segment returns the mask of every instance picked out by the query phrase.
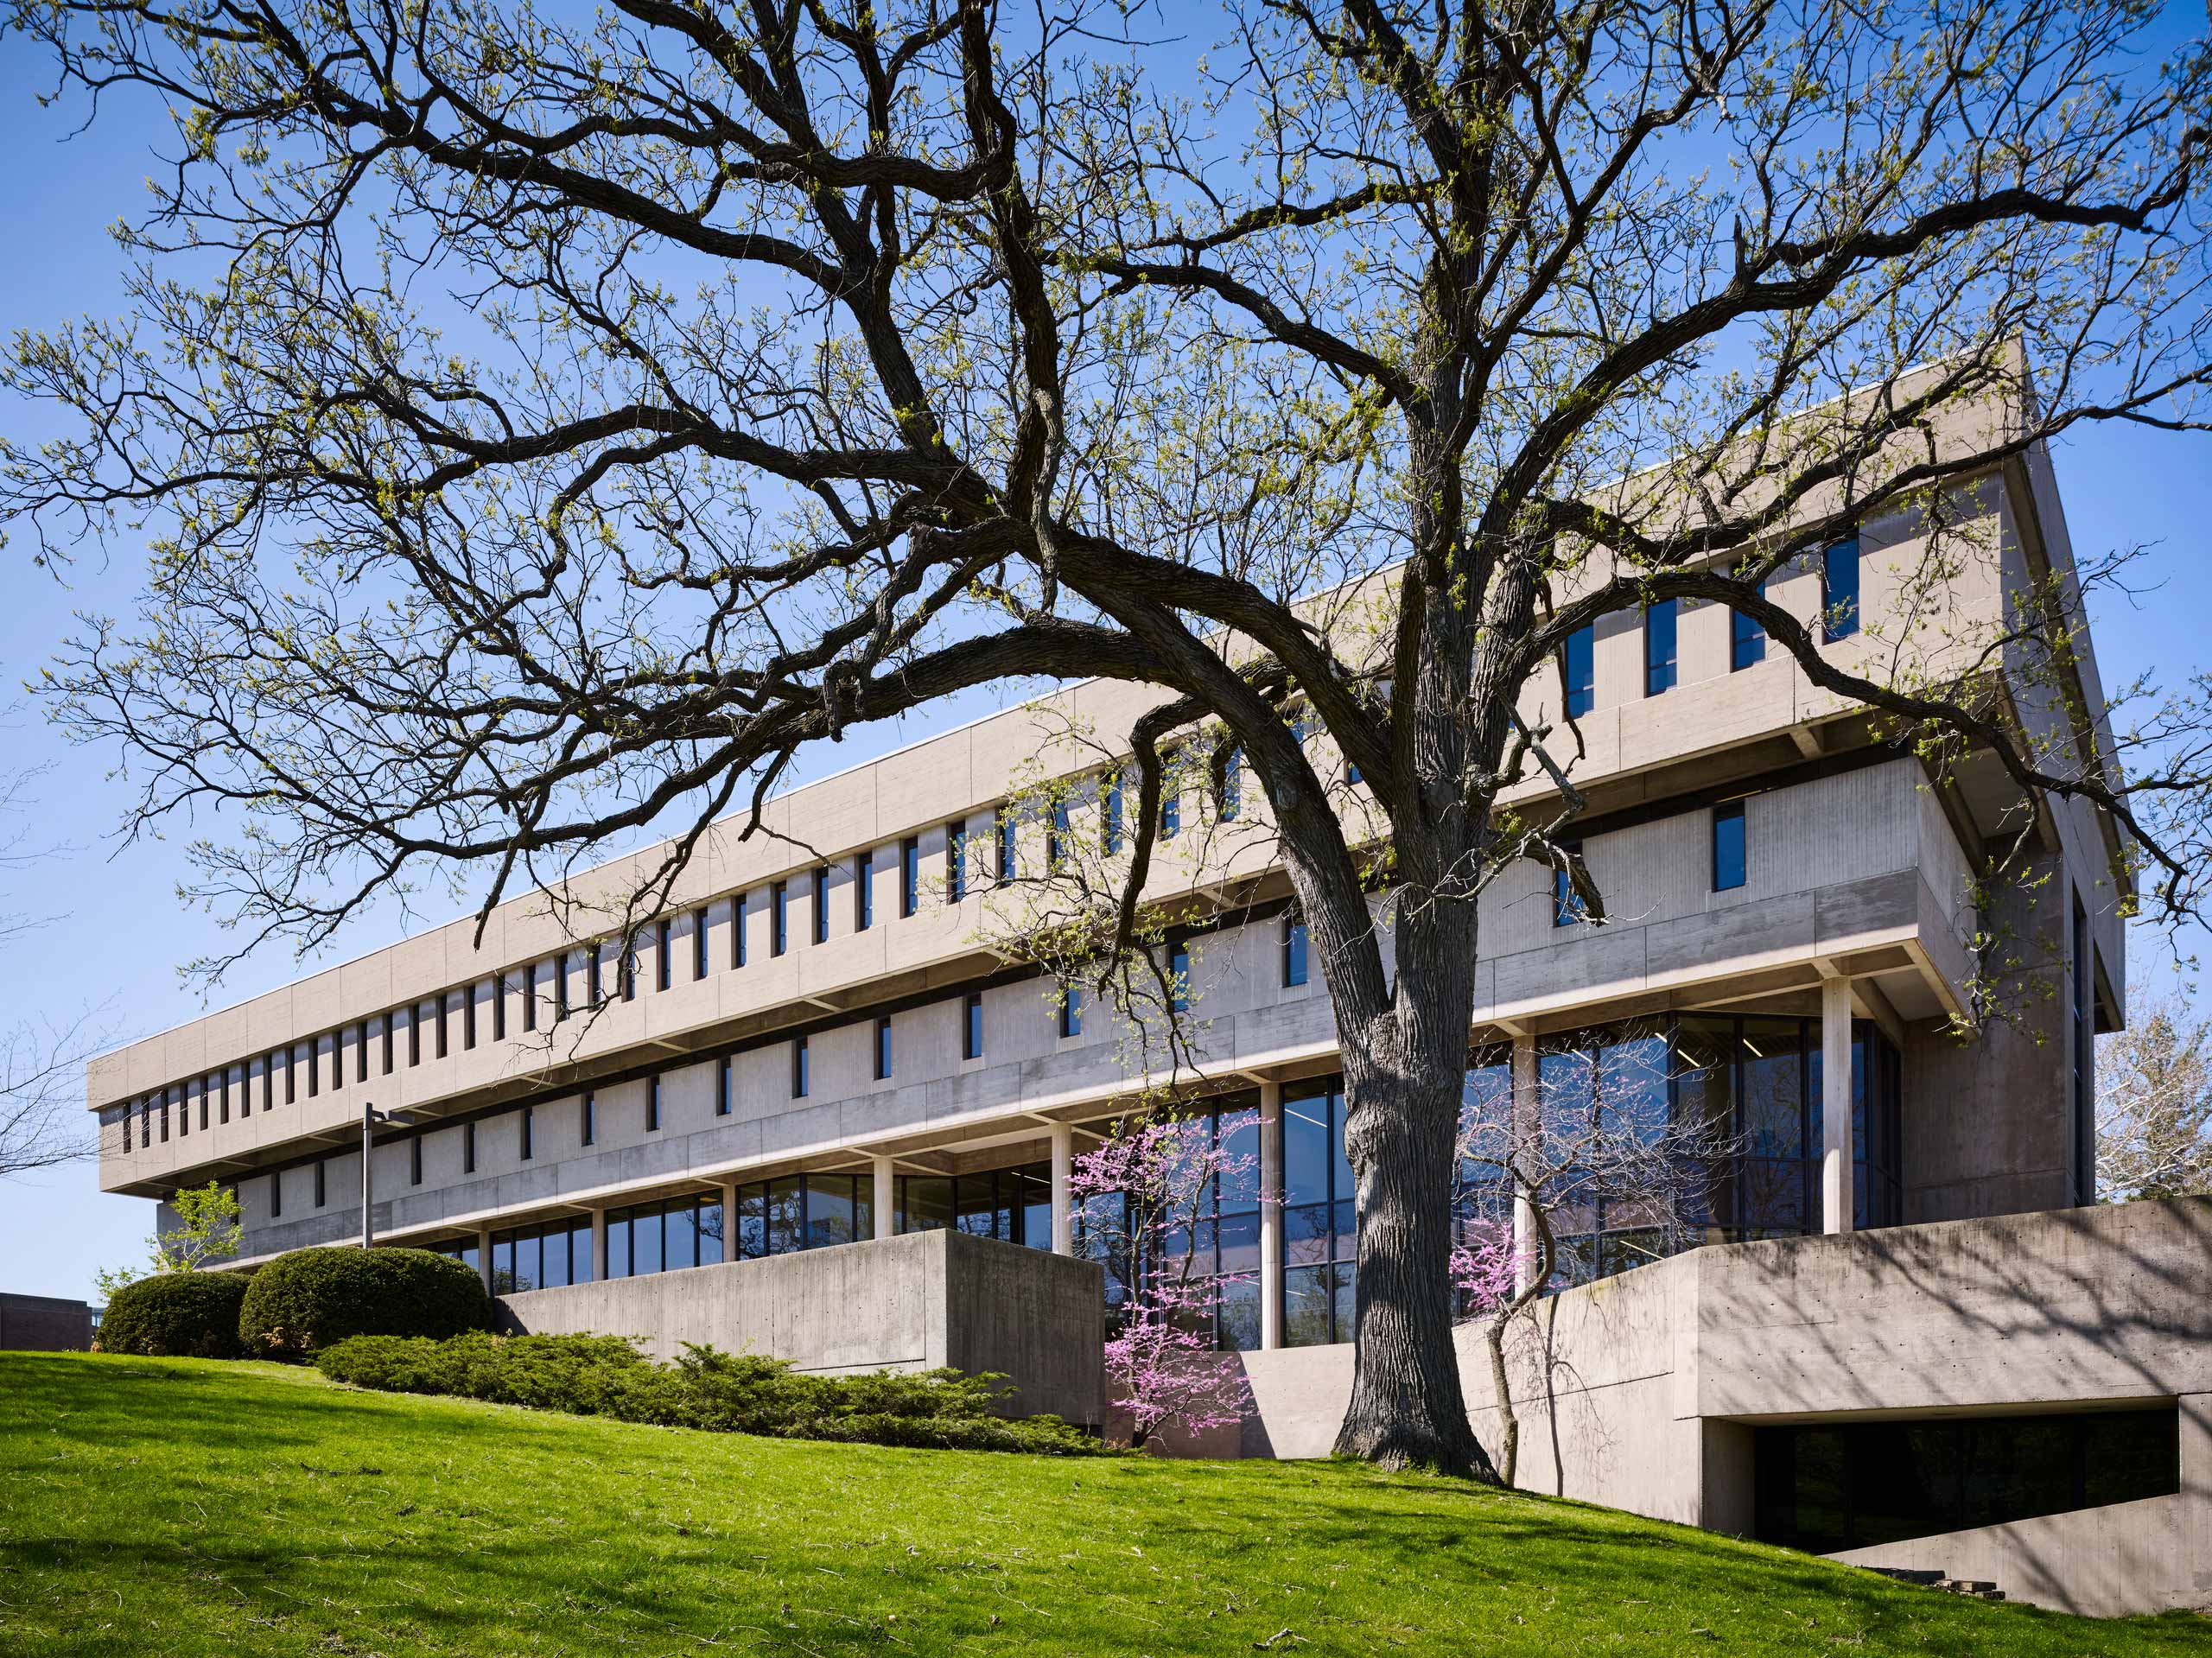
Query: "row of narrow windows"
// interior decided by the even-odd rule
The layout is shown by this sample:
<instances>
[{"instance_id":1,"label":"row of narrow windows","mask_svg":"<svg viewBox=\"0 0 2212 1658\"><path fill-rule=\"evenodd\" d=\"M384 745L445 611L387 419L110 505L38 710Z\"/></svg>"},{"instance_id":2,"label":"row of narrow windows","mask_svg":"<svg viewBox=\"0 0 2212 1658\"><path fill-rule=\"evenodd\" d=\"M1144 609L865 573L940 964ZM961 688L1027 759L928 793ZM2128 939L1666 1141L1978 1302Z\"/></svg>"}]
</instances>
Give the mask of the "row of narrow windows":
<instances>
[{"instance_id":1,"label":"row of narrow windows","mask_svg":"<svg viewBox=\"0 0 2212 1658\"><path fill-rule=\"evenodd\" d=\"M1859 630L1861 553L1859 539L1855 536L1824 549L1817 557L1821 586L1821 638L1831 644L1855 634ZM1678 600L1668 599L1647 606L1642 617L1643 696L1660 696L1678 683ZM1564 708L1568 717L1581 717L1595 708L1595 628L1586 626L1569 635L1560 653ZM1730 671L1742 671L1765 659L1767 636L1762 623L1741 613L1731 613Z\"/></svg>"}]
</instances>

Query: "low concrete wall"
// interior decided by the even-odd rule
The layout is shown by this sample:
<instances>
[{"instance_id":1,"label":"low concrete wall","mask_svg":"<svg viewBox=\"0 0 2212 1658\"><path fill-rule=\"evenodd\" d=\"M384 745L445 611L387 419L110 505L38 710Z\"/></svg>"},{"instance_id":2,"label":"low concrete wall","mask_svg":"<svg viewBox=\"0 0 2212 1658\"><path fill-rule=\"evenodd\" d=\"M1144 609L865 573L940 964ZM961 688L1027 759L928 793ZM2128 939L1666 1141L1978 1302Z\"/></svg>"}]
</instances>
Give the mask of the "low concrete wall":
<instances>
[{"instance_id":1,"label":"low concrete wall","mask_svg":"<svg viewBox=\"0 0 2212 1658\"><path fill-rule=\"evenodd\" d=\"M93 1334L90 1305L83 1301L16 1293L0 1293L0 1350L83 1351L90 1348Z\"/></svg>"},{"instance_id":2,"label":"low concrete wall","mask_svg":"<svg viewBox=\"0 0 2212 1658\"><path fill-rule=\"evenodd\" d=\"M1748 1533L1753 1521L1753 1426L1884 1414L2032 1410L2177 1400L2183 1412L2180 1495L1897 1545L1845 1558L1936 1567L1995 1581L2015 1598L2102 1615L2212 1604L2212 1435L2203 1407L2212 1390L2212 1201L2190 1200L2083 1209L1705 1248L1549 1299L1508 1343L1512 1392L1522 1424L1519 1484L1718 1530ZM1216 1454L1325 1455L1350 1394L1352 1349L1339 1345L1243 1355L1256 1411L1241 1428L1194 1448ZM1471 1418L1486 1445L1497 1443L1495 1392L1478 1330L1458 1334Z\"/></svg>"},{"instance_id":3,"label":"low concrete wall","mask_svg":"<svg viewBox=\"0 0 2212 1658\"><path fill-rule=\"evenodd\" d=\"M513 1293L499 1300L505 1328L525 1333L601 1333L638 1337L654 1356L672 1360L686 1342L784 1358L802 1370L831 1374L939 1368L1004 1373L1018 1389L1013 1406L1020 1414L1051 1412L1087 1425L1100 1421L1103 1395L1103 1278L1098 1265L954 1232L938 1231L588 1284Z\"/></svg>"}]
</instances>

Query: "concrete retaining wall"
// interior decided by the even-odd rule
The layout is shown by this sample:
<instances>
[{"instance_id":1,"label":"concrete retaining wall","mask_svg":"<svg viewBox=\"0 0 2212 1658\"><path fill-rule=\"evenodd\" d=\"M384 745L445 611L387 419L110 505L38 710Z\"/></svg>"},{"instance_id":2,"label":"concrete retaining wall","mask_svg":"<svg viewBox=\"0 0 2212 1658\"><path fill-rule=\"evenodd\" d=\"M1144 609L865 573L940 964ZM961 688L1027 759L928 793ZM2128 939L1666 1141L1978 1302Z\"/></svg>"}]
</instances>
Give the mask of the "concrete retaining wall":
<instances>
[{"instance_id":1,"label":"concrete retaining wall","mask_svg":"<svg viewBox=\"0 0 2212 1658\"><path fill-rule=\"evenodd\" d=\"M2212 1604L2212 1201L2186 1201L2082 1209L1702 1249L1549 1299L1508 1347L1521 1431L1520 1484L1718 1530L1746 1534L1753 1521L1752 1430L1756 1426L1906 1413L1929 1415L2177 1401L2182 1418L2179 1495L1862 1550L1842 1559L1935 1568L1993 1580L2015 1598L2101 1616ZM1256 1413L1241 1429L1197 1448L1212 1454L1325 1455L1350 1393L1352 1350L1339 1345L1243 1355ZM1471 1420L1486 1445L1497 1445L1496 1397L1478 1331L1459 1333Z\"/></svg>"},{"instance_id":2,"label":"concrete retaining wall","mask_svg":"<svg viewBox=\"0 0 2212 1658\"><path fill-rule=\"evenodd\" d=\"M654 1356L672 1360L685 1342L785 1358L802 1370L828 1374L952 1368L1004 1373L1018 1389L1013 1403L1019 1414L1050 1412L1087 1425L1099 1421L1103 1395L1103 1280L1098 1265L958 1233L938 1230L743 1261L510 1294L499 1301L505 1328L526 1333L602 1333L639 1337Z\"/></svg>"}]
</instances>

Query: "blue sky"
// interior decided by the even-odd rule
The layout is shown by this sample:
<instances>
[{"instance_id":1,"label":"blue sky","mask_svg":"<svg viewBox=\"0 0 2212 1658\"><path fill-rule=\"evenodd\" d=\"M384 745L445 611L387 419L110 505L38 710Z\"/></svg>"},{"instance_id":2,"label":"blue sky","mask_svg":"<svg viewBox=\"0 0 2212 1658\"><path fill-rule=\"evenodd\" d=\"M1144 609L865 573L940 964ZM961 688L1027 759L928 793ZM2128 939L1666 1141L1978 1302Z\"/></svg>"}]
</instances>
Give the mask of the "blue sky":
<instances>
[{"instance_id":1,"label":"blue sky","mask_svg":"<svg viewBox=\"0 0 2212 1658\"><path fill-rule=\"evenodd\" d=\"M127 786L112 774L120 755L69 747L28 707L0 724L0 764L48 763L34 829L38 841L64 848L0 897L0 911L26 910L67 918L0 954L0 1021L43 1014L66 1018L95 1007L116 1041L150 1034L203 1010L200 996L180 984L175 968L225 942L213 917L181 908L174 893L183 861L174 841L120 846L112 839ZM109 313L118 307L117 257L106 228L143 202L143 181L166 130L146 105L118 102L92 130L70 137L79 110L41 110L35 100L49 72L17 37L0 37L0 220L10 246L0 263L0 325L50 328L82 312ZM2212 523L2212 441L2116 429L2083 435L2055 455L2072 535L2082 554L2151 542L2158 587L2132 603L2109 600L2094 618L2096 644L2107 683L2120 684L2146 669L2171 682L2206 667L2212 578L2206 527ZM0 1187L0 1290L90 1296L95 1270L138 1258L152 1219L150 1204L99 1194L90 1163ZM141 576L138 553L126 545L68 571L66 587L31 567L20 539L0 552L0 706L48 657L79 610L129 613ZM943 709L934 721L861 732L816 759L817 772L847 766L884 749L988 710L976 701ZM286 952L269 951L234 969L219 994L226 1003L279 985L302 970ZM390 943L399 929L388 917L349 928L323 960L340 960ZM0 398L0 422L11 436L35 435L42 416ZM2166 951L2160 941L2143 937L2134 954L2139 977Z\"/></svg>"}]
</instances>

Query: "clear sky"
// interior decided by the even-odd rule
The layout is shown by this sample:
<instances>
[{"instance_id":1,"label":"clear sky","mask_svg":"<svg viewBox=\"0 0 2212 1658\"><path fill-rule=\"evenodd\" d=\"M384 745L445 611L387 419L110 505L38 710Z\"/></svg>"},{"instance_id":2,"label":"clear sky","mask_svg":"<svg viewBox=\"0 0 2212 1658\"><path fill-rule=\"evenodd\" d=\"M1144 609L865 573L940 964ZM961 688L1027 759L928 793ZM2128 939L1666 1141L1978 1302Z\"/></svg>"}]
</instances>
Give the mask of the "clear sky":
<instances>
[{"instance_id":1,"label":"clear sky","mask_svg":"<svg viewBox=\"0 0 2212 1658\"><path fill-rule=\"evenodd\" d=\"M175 841L121 846L112 837L127 791L117 753L71 748L28 706L0 723L0 765L51 764L38 788L37 839L62 849L0 894L0 912L26 910L61 918L0 954L0 1021L95 1009L116 1042L151 1034L204 1010L200 995L181 984L175 969L225 942L213 918L183 908L175 895L183 861ZM81 108L40 109L50 70L15 36L0 36L0 220L9 245L0 256L0 326L48 329L83 312L110 314L118 308L117 256L106 228L143 202L143 181L168 133L154 110L121 100L90 130L70 136ZM2085 558L2111 548L2155 543L2158 587L2131 603L2108 598L2093 619L2104 680L2117 686L2146 670L2175 683L2212 664L2212 441L2114 429L2078 437L2055 455L2072 536ZM138 1259L153 1214L148 1203L99 1195L89 1161L22 1183L0 1183L0 1290L91 1297L95 1270ZM66 587L32 568L19 539L0 554L0 707L47 659L77 611L129 614L143 575L139 551L126 545L67 573ZM815 758L817 776L988 709L973 700L943 710L933 721L859 732ZM302 967L279 950L234 969L218 997L226 1004L297 977ZM389 916L353 926L318 962L344 959L390 943L401 929ZM44 416L0 398L0 425L16 438L36 435ZM2138 938L2133 965L2139 978L2171 953L2162 939Z\"/></svg>"}]
</instances>

